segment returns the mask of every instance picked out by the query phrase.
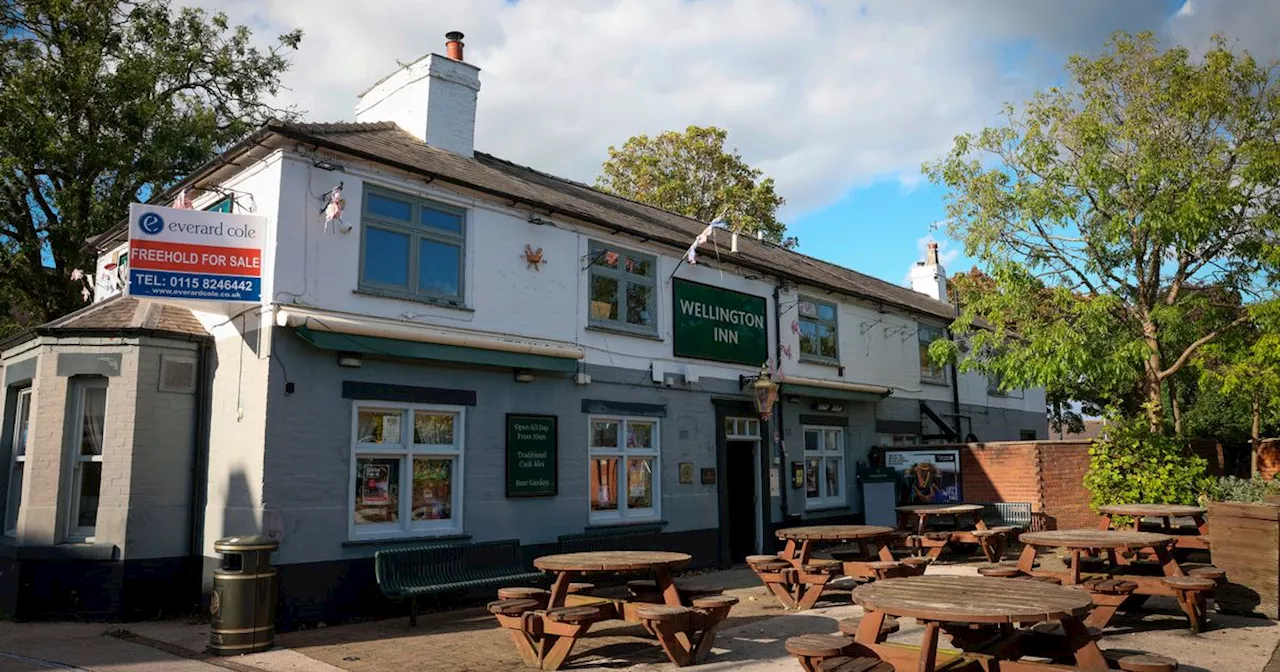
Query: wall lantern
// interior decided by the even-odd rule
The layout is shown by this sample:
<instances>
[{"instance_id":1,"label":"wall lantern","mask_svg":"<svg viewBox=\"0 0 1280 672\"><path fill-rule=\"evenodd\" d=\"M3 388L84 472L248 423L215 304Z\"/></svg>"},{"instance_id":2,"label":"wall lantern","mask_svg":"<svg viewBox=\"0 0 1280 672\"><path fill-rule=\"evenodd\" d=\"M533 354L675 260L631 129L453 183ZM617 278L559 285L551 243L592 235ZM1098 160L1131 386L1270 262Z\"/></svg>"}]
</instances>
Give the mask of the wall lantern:
<instances>
[{"instance_id":1,"label":"wall lantern","mask_svg":"<svg viewBox=\"0 0 1280 672\"><path fill-rule=\"evenodd\" d=\"M338 352L337 361L338 366L348 368L360 368L362 365L362 354L355 352Z\"/></svg>"},{"instance_id":2,"label":"wall lantern","mask_svg":"<svg viewBox=\"0 0 1280 672\"><path fill-rule=\"evenodd\" d=\"M762 420L766 421L770 419L774 405L777 400L780 387L772 378L766 364L757 376L739 376L740 390L750 384L756 409Z\"/></svg>"}]
</instances>

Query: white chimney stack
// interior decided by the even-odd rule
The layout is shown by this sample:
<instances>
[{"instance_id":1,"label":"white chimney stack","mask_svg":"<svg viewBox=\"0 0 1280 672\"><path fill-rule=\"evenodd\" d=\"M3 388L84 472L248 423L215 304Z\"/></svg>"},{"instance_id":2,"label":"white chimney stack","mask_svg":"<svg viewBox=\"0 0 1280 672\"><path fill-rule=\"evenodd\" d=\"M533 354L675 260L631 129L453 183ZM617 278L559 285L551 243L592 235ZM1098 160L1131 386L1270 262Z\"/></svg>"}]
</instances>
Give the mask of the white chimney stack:
<instances>
[{"instance_id":1,"label":"white chimney stack","mask_svg":"<svg viewBox=\"0 0 1280 672\"><path fill-rule=\"evenodd\" d=\"M463 61L463 33L454 31L447 34L446 55L432 53L383 78L362 94L356 107L356 121L361 122L392 121L429 145L468 157L473 156L477 97L480 87L479 68Z\"/></svg>"},{"instance_id":2,"label":"white chimney stack","mask_svg":"<svg viewBox=\"0 0 1280 672\"><path fill-rule=\"evenodd\" d=\"M943 302L949 303L946 288L947 284L945 270L939 262L938 246L936 242L930 241L927 245L926 257L924 261L917 262L910 270L909 276L912 290Z\"/></svg>"}]
</instances>

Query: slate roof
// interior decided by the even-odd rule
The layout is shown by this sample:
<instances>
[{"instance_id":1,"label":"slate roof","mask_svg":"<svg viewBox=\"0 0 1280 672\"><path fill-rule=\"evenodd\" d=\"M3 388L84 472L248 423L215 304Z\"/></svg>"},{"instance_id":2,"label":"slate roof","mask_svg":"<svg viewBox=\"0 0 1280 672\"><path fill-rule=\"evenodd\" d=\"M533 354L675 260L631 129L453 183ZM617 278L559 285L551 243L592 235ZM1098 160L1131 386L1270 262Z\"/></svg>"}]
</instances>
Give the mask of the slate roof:
<instances>
[{"instance_id":1,"label":"slate roof","mask_svg":"<svg viewBox=\"0 0 1280 672\"><path fill-rule=\"evenodd\" d=\"M621 232L684 248L705 228L706 223L600 191L586 184L562 178L479 152L471 159L429 146L391 122L359 123L300 123L270 122L268 129L292 138L427 176L435 179L577 218ZM949 320L954 317L954 307L903 287L748 236L739 236L739 253L731 258L734 264L785 277L793 281ZM714 242L724 256L730 248L730 233L717 229ZM706 244L698 251L704 258L714 254L714 247Z\"/></svg>"},{"instance_id":2,"label":"slate roof","mask_svg":"<svg viewBox=\"0 0 1280 672\"><path fill-rule=\"evenodd\" d=\"M175 335L185 337L207 337L208 333L191 312L185 308L127 296L118 296L89 306L35 328L35 333L43 335L56 335L69 333L138 331L164 335Z\"/></svg>"}]
</instances>

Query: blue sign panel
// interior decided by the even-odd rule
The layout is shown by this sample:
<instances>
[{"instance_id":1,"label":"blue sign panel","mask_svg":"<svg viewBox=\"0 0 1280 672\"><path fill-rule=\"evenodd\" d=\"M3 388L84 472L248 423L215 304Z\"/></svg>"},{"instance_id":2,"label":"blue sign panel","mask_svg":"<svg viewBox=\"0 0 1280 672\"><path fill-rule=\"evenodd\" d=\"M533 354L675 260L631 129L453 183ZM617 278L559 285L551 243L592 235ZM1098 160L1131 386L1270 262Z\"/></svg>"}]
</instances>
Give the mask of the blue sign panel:
<instances>
[{"instance_id":1,"label":"blue sign panel","mask_svg":"<svg viewBox=\"0 0 1280 672\"><path fill-rule=\"evenodd\" d=\"M261 279L257 277L244 277L149 270L133 268L130 272L130 294L134 296L145 296L162 298L259 302L261 297Z\"/></svg>"}]
</instances>

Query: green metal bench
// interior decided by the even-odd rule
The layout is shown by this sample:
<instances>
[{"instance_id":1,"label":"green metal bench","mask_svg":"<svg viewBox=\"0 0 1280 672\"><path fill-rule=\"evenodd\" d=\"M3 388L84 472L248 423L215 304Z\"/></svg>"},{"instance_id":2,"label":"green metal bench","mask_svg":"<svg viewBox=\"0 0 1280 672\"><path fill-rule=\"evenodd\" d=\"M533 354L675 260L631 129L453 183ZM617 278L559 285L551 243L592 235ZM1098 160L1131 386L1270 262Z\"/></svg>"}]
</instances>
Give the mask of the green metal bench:
<instances>
[{"instance_id":1,"label":"green metal bench","mask_svg":"<svg viewBox=\"0 0 1280 672\"><path fill-rule=\"evenodd\" d=\"M655 527L649 528L595 531L568 535L559 535L558 540L558 552L563 553L628 550L647 551L664 550L660 530Z\"/></svg>"},{"instance_id":2,"label":"green metal bench","mask_svg":"<svg viewBox=\"0 0 1280 672\"><path fill-rule=\"evenodd\" d=\"M519 539L474 543L442 544L378 551L375 555L375 575L380 590L387 598L398 601L408 598L411 604L410 626L416 625L417 597L546 580L541 572L531 571L523 564Z\"/></svg>"},{"instance_id":3,"label":"green metal bench","mask_svg":"<svg viewBox=\"0 0 1280 672\"><path fill-rule=\"evenodd\" d=\"M985 503L981 518L990 527L1000 527L1005 526L1018 528L1023 531L1031 531L1033 517L1030 503L1018 502Z\"/></svg>"}]
</instances>

